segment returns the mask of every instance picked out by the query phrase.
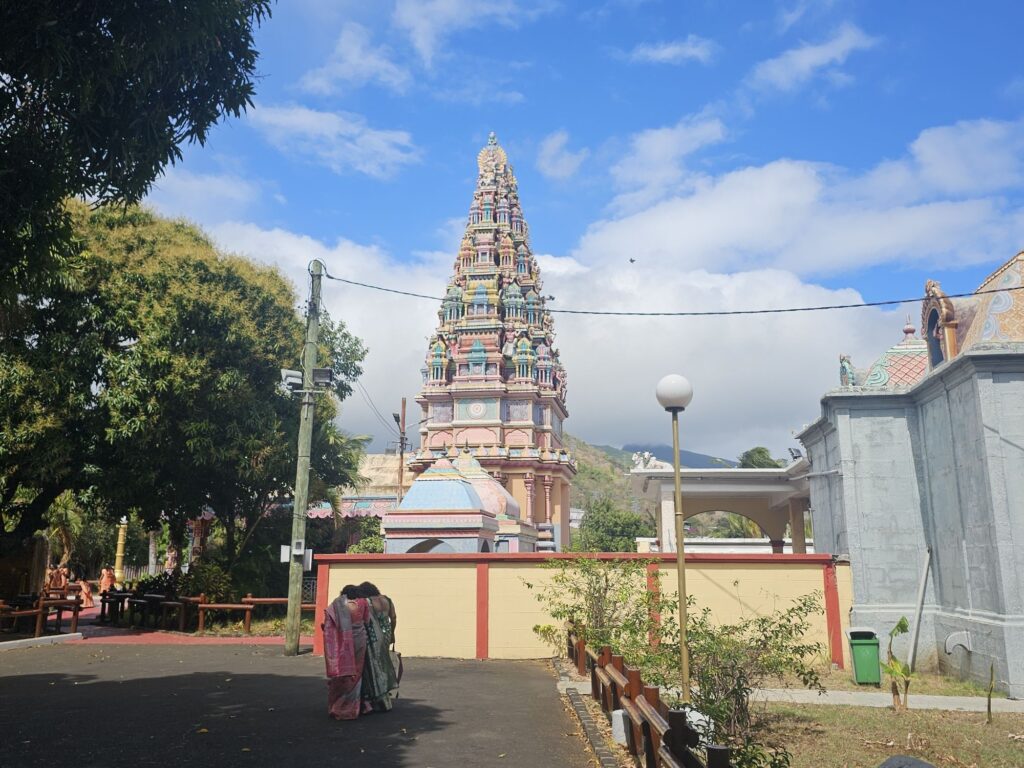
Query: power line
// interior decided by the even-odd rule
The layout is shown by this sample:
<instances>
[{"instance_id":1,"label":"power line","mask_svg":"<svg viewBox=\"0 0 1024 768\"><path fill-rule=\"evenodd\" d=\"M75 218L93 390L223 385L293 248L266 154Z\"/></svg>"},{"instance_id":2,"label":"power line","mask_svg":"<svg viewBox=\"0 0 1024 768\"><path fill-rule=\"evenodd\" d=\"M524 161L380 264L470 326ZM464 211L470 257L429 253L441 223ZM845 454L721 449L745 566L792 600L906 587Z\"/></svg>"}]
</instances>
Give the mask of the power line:
<instances>
[{"instance_id":1,"label":"power line","mask_svg":"<svg viewBox=\"0 0 1024 768\"><path fill-rule=\"evenodd\" d=\"M624 311L544 308L548 312L554 314L602 316L659 317L704 317L778 314L889 306L926 301L929 297L908 298L856 303L762 309L694 311ZM441 302L444 298L367 283L334 276L325 271L324 276L329 279L351 285L393 294ZM1007 291L1024 290L1024 286L1012 286L1007 288L989 289L963 293L945 294L946 298L963 298Z\"/></svg>"},{"instance_id":2,"label":"power line","mask_svg":"<svg viewBox=\"0 0 1024 768\"><path fill-rule=\"evenodd\" d=\"M369 406L379 422L396 438L400 437L394 426L385 419L377 408L369 394L359 380L356 380L356 384L368 406Z\"/></svg>"}]
</instances>

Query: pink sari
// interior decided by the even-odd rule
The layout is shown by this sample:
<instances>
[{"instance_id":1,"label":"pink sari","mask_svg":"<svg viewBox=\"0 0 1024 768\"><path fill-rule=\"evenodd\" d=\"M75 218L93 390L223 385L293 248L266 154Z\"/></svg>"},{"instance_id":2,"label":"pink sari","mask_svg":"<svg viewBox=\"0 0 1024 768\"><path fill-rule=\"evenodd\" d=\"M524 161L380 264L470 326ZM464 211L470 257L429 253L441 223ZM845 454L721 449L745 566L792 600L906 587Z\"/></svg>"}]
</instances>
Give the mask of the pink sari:
<instances>
[{"instance_id":1,"label":"pink sari","mask_svg":"<svg viewBox=\"0 0 1024 768\"><path fill-rule=\"evenodd\" d=\"M348 598L341 596L331 604L326 613L324 628L325 657L328 688L328 711L332 718L342 720L356 719L361 711L361 696L362 678L367 646L366 622L369 616L369 602L362 597L352 601L358 607L354 618L350 612Z\"/></svg>"}]
</instances>

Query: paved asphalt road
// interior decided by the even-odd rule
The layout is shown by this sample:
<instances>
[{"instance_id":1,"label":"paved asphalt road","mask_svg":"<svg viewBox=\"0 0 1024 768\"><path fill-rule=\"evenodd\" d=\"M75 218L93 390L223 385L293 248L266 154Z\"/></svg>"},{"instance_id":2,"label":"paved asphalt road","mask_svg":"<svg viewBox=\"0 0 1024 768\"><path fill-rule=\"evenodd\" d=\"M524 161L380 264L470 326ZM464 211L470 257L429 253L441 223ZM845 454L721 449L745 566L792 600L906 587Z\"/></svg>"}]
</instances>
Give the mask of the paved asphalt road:
<instances>
[{"instance_id":1,"label":"paved asphalt road","mask_svg":"<svg viewBox=\"0 0 1024 768\"><path fill-rule=\"evenodd\" d=\"M393 712L340 723L327 718L323 659L309 656L283 658L277 648L250 646L137 646L84 643L0 652L0 765L90 768L204 766L211 768L232 766L391 767L433 768L491 766L506 768L582 767L593 764L572 717L557 694L550 666L539 662L486 662L422 659L406 659L402 693Z\"/></svg>"}]
</instances>

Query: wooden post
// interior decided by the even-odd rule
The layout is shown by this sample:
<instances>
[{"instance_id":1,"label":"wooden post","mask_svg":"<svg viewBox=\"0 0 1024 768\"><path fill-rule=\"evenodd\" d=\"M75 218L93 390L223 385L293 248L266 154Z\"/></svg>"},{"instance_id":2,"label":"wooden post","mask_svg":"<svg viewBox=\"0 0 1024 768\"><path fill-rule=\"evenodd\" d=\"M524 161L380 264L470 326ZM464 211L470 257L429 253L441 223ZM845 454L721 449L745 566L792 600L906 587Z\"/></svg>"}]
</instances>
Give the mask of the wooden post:
<instances>
[{"instance_id":1,"label":"wooden post","mask_svg":"<svg viewBox=\"0 0 1024 768\"><path fill-rule=\"evenodd\" d=\"M586 675L587 667L586 663L587 661L585 641L581 638L576 640L576 651L577 671L579 675L584 676Z\"/></svg>"},{"instance_id":2,"label":"wooden post","mask_svg":"<svg viewBox=\"0 0 1024 768\"><path fill-rule=\"evenodd\" d=\"M707 768L731 768L730 760L731 756L729 747L713 745L705 747L706 751L707 760L706 764Z\"/></svg>"},{"instance_id":3,"label":"wooden post","mask_svg":"<svg viewBox=\"0 0 1024 768\"><path fill-rule=\"evenodd\" d=\"M197 607L198 617L198 625L197 632L202 633L204 630L204 616L205 612L202 608L202 605Z\"/></svg>"},{"instance_id":4,"label":"wooden post","mask_svg":"<svg viewBox=\"0 0 1024 768\"><path fill-rule=\"evenodd\" d=\"M602 646L598 663L600 668L603 669L609 665L611 661L611 648L608 646ZM603 685L601 685L600 698L602 710L606 712L610 712L610 691L606 692Z\"/></svg>"},{"instance_id":5,"label":"wooden post","mask_svg":"<svg viewBox=\"0 0 1024 768\"><path fill-rule=\"evenodd\" d=\"M643 687L640 670L632 667L626 667L626 675L628 682L626 694L627 697L632 703L643 696ZM643 738L643 731L629 718L630 736L628 747L629 752L634 755L639 755Z\"/></svg>"},{"instance_id":6,"label":"wooden post","mask_svg":"<svg viewBox=\"0 0 1024 768\"><path fill-rule=\"evenodd\" d=\"M620 691L617 684L613 681L610 687L611 691L610 712L621 708L621 697L626 692ZM620 673L623 673L624 664L622 655L613 655L611 658L611 666Z\"/></svg>"},{"instance_id":7,"label":"wooden post","mask_svg":"<svg viewBox=\"0 0 1024 768\"><path fill-rule=\"evenodd\" d=\"M244 619L243 621L244 631L247 635L251 633L251 623L253 608L251 605L244 613Z\"/></svg>"}]
</instances>

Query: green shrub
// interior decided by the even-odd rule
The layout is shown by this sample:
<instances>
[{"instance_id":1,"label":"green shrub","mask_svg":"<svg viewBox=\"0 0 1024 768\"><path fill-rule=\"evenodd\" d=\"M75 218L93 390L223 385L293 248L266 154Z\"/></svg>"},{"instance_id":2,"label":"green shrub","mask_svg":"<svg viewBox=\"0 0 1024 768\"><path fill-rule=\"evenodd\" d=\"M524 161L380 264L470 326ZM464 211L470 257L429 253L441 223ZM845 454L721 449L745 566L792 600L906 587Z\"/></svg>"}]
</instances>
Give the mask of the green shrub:
<instances>
[{"instance_id":1,"label":"green shrub","mask_svg":"<svg viewBox=\"0 0 1024 768\"><path fill-rule=\"evenodd\" d=\"M696 610L693 596L688 596L687 646L690 660L691 705L713 721L713 733L704 733L704 739L732 747L732 764L737 768L787 768L791 757L783 746L771 746L763 710L751 706L753 690L794 675L807 687L823 691L812 663L824 651L821 645L804 639L810 627L809 617L822 612L820 592L800 598L784 609L729 624L713 624L710 609ZM674 707L681 703L680 688L678 602L648 588L648 562L640 560L611 561L583 558L548 562L544 566L554 571L547 583L536 587L536 597L556 621L572 622L590 648L609 645L630 666L639 668L646 684L662 687L664 702ZM540 625L533 629L558 649L564 648L564 626Z\"/></svg>"},{"instance_id":2,"label":"green shrub","mask_svg":"<svg viewBox=\"0 0 1024 768\"><path fill-rule=\"evenodd\" d=\"M228 602L234 600L234 592L231 577L220 567L214 563L201 562L192 564L188 573L182 576L180 594L192 596L204 594L209 602Z\"/></svg>"},{"instance_id":3,"label":"green shrub","mask_svg":"<svg viewBox=\"0 0 1024 768\"><path fill-rule=\"evenodd\" d=\"M178 595L181 585L181 574L170 572L140 578L137 583L136 587L136 591L149 594Z\"/></svg>"},{"instance_id":4,"label":"green shrub","mask_svg":"<svg viewBox=\"0 0 1024 768\"><path fill-rule=\"evenodd\" d=\"M384 539L378 534L364 537L355 544L348 548L347 552L355 554L358 553L384 553Z\"/></svg>"}]
</instances>

